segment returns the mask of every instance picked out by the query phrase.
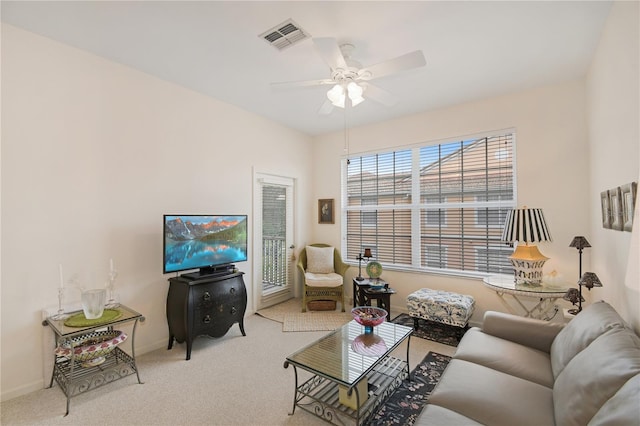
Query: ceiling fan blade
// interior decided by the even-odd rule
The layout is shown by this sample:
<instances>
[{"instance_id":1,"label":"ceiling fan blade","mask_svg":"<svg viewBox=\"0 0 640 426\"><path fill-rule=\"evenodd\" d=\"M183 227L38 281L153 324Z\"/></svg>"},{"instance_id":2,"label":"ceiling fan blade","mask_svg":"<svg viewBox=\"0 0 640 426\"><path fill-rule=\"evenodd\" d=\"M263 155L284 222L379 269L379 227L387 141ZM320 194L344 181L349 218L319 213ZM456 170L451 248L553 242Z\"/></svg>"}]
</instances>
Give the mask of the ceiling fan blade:
<instances>
[{"instance_id":1,"label":"ceiling fan blade","mask_svg":"<svg viewBox=\"0 0 640 426\"><path fill-rule=\"evenodd\" d=\"M377 102L389 107L394 106L397 102L397 98L390 93L370 83L361 83L366 86L362 96L366 99L370 99Z\"/></svg>"},{"instance_id":2,"label":"ceiling fan blade","mask_svg":"<svg viewBox=\"0 0 640 426\"><path fill-rule=\"evenodd\" d=\"M363 68L359 73L362 80L368 80L375 79L413 68L417 68L426 65L426 61L422 52L423 51L418 50L368 67Z\"/></svg>"},{"instance_id":3,"label":"ceiling fan blade","mask_svg":"<svg viewBox=\"0 0 640 426\"><path fill-rule=\"evenodd\" d=\"M327 98L318 111L318 114L323 115L328 115L332 112L334 107L330 100L328 99Z\"/></svg>"},{"instance_id":4,"label":"ceiling fan blade","mask_svg":"<svg viewBox=\"0 0 640 426\"><path fill-rule=\"evenodd\" d=\"M331 79L319 79L317 80L296 81L286 82L279 82L271 83L271 87L275 89L286 89L304 87L318 86L334 84L336 83Z\"/></svg>"},{"instance_id":5,"label":"ceiling fan blade","mask_svg":"<svg viewBox=\"0 0 640 426\"><path fill-rule=\"evenodd\" d=\"M334 38L313 38L312 40L317 51L324 61L330 68L333 71L340 69L346 70L348 67L346 63L336 39Z\"/></svg>"}]
</instances>

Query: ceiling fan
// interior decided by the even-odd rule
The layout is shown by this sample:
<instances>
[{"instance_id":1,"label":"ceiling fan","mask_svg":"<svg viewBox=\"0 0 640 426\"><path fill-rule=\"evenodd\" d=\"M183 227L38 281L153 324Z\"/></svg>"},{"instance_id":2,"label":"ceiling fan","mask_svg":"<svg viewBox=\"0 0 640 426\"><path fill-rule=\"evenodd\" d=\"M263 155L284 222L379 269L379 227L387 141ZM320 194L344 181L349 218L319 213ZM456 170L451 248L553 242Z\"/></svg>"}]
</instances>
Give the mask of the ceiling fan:
<instances>
[{"instance_id":1,"label":"ceiling fan","mask_svg":"<svg viewBox=\"0 0 640 426\"><path fill-rule=\"evenodd\" d=\"M383 89L371 83L369 81L407 70L424 66L426 62L422 50L414 51L377 64L365 67L351 57L355 45L349 43L339 44L335 38L313 38L312 40L317 51L324 61L329 66L331 73L330 78L324 79L290 82L272 83L272 87L279 88L287 88L334 85L327 93L327 98L318 113L325 115L331 113L334 107L356 106L365 99L370 99L387 106L393 106L397 101L395 96Z\"/></svg>"}]
</instances>

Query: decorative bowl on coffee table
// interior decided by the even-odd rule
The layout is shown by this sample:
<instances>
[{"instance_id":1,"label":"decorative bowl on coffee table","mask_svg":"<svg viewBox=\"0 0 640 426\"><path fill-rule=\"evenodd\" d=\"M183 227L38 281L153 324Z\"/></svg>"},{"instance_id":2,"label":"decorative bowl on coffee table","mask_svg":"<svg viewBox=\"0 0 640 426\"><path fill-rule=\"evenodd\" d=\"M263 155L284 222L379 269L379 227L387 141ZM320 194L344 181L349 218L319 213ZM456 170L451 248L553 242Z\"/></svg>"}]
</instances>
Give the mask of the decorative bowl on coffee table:
<instances>
[{"instance_id":1,"label":"decorative bowl on coffee table","mask_svg":"<svg viewBox=\"0 0 640 426\"><path fill-rule=\"evenodd\" d=\"M386 320L387 315L387 311L383 309L377 307L365 306L359 306L352 309L351 313L355 321L364 326L365 328L365 333L371 333L374 327L382 323Z\"/></svg>"}]
</instances>

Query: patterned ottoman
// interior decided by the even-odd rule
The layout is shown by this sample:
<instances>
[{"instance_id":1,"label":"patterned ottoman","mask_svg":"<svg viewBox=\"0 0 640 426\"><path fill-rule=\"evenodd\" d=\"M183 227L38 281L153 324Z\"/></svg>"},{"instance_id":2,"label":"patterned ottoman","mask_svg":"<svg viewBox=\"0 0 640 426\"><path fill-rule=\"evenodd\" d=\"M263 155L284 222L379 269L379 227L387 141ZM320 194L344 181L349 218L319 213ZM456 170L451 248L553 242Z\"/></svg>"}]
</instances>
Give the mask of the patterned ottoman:
<instances>
[{"instance_id":1,"label":"patterned ottoman","mask_svg":"<svg viewBox=\"0 0 640 426\"><path fill-rule=\"evenodd\" d=\"M464 328L472 314L475 306L475 301L472 296L437 290L423 288L411 294L407 297L407 305L409 314L414 320L414 328L418 329L418 319L421 318L427 320Z\"/></svg>"}]
</instances>

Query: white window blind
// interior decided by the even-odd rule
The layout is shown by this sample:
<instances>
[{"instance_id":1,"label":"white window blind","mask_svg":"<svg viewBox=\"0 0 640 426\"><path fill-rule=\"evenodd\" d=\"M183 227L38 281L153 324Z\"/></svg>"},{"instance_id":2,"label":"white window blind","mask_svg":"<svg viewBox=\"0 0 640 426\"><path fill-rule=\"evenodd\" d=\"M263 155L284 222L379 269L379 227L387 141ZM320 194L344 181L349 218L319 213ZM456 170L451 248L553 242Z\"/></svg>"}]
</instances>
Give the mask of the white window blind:
<instances>
[{"instance_id":1,"label":"white window blind","mask_svg":"<svg viewBox=\"0 0 640 426\"><path fill-rule=\"evenodd\" d=\"M515 206L513 149L514 145L514 132L506 132L495 135L439 144L426 145L390 152L373 153L351 158L345 162L346 172L343 176L343 215L346 225L343 252L347 254L347 259L353 259L366 248L376 247L376 260L386 265L402 269L436 270L468 274L492 272L510 272L510 266L507 257L512 251L500 243L502 228L507 211Z\"/></svg>"}]
</instances>

